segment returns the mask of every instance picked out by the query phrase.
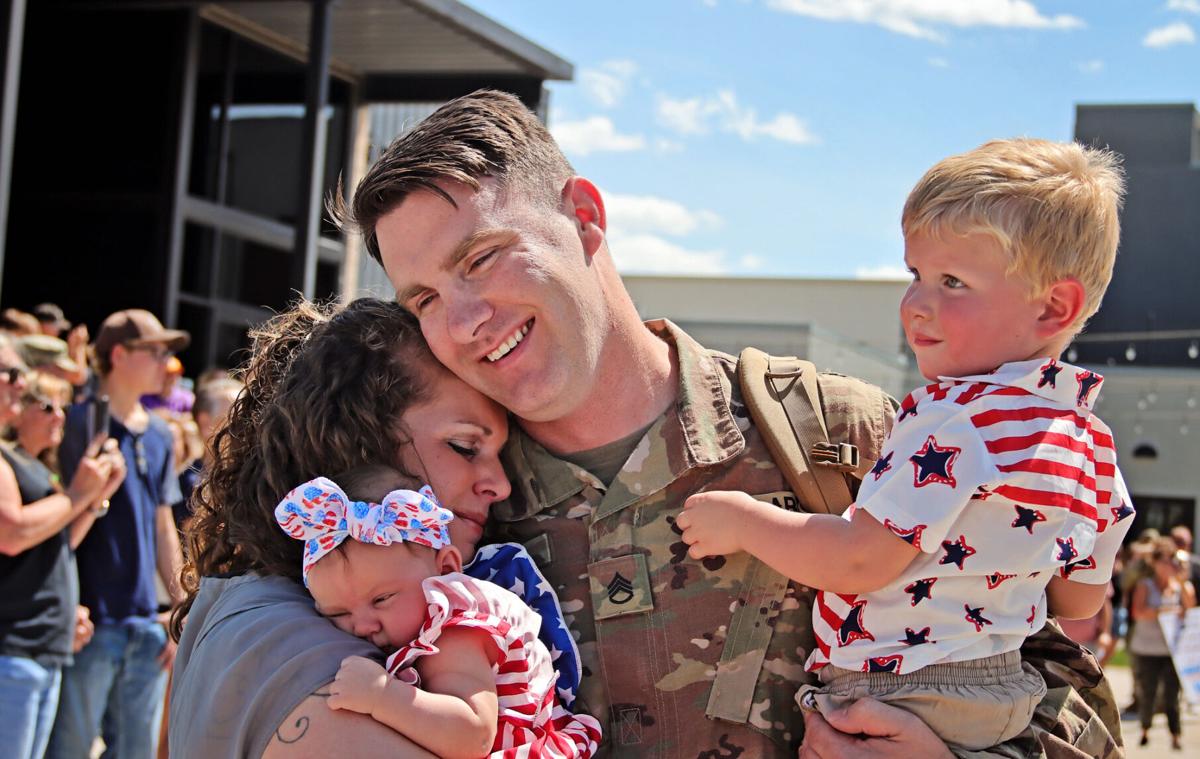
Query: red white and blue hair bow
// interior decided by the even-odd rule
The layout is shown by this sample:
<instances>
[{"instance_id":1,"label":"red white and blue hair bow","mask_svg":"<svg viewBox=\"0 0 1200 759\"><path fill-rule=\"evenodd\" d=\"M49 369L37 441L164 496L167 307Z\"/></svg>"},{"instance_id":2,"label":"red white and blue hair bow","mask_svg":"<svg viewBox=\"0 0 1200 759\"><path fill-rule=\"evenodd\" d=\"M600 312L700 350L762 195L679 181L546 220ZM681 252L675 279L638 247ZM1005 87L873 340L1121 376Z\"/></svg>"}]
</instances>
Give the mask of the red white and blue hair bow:
<instances>
[{"instance_id":1,"label":"red white and blue hair bow","mask_svg":"<svg viewBox=\"0 0 1200 759\"><path fill-rule=\"evenodd\" d=\"M447 524L454 518L452 513L439 505L431 489L426 485L418 491L395 490L387 494L379 504L350 500L338 485L322 476L293 488L275 508L276 521L289 536L305 542L303 573L306 585L308 572L313 565L349 537L360 542L384 546L399 542L409 542L437 549L450 545Z\"/></svg>"}]
</instances>

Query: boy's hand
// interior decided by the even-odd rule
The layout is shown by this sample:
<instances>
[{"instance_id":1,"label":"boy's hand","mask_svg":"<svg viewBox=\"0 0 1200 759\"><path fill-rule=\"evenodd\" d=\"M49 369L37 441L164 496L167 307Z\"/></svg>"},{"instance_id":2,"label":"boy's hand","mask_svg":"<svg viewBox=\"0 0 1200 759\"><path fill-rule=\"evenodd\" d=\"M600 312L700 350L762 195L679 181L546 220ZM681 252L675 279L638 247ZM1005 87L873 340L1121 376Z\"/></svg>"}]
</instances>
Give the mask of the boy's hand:
<instances>
[{"instance_id":1,"label":"boy's hand","mask_svg":"<svg viewBox=\"0 0 1200 759\"><path fill-rule=\"evenodd\" d=\"M343 660L333 682L330 687L330 696L327 702L330 709L342 709L370 715L386 688L390 676L384 668L376 662L360 656L349 656Z\"/></svg>"},{"instance_id":2,"label":"boy's hand","mask_svg":"<svg viewBox=\"0 0 1200 759\"><path fill-rule=\"evenodd\" d=\"M689 546L688 555L695 560L711 556L726 555L742 551L741 528L745 521L753 518L753 513L762 505L746 493L731 491L713 491L692 495L684 502L684 509L678 517L676 523L682 530L682 541Z\"/></svg>"}]
</instances>

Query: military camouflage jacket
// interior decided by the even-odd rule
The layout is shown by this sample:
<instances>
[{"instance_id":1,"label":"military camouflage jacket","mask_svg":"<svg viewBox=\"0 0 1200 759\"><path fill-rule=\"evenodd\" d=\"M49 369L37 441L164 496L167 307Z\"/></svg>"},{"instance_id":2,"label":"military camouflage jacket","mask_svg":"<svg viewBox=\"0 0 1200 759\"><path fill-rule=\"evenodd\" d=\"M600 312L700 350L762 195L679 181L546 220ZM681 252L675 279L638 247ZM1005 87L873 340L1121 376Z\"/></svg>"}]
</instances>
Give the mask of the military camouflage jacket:
<instances>
[{"instance_id":1,"label":"military camouflage jacket","mask_svg":"<svg viewBox=\"0 0 1200 759\"><path fill-rule=\"evenodd\" d=\"M513 479L513 496L492 510L495 537L525 543L555 588L580 647L584 678L577 706L596 716L606 728L602 755L657 757L794 757L804 726L793 697L799 685L811 680L802 667L813 643L811 625L812 590L790 583L778 608L760 607L737 631L729 628L734 610L747 604L751 576L763 566L745 554L696 561L689 559L674 520L687 496L706 489L738 489L792 508L798 501L772 460L741 399L734 357L706 350L669 322L655 321L647 326L672 346L680 381L675 405L653 423L608 489L587 471L555 457L523 433L515 431L506 450L506 467ZM1034 728L989 755L1027 758L1045 755L1050 759L1119 755L1110 733L1067 683L1080 687L1099 678L1095 663L1068 642L1053 663L1056 678ZM839 406L848 424L830 430L830 439L856 444L869 469L890 427L893 405L880 389L839 375L821 375L819 386L826 415ZM765 652L745 724L705 718L710 693L725 644L747 634L751 628L765 633Z\"/></svg>"}]
</instances>

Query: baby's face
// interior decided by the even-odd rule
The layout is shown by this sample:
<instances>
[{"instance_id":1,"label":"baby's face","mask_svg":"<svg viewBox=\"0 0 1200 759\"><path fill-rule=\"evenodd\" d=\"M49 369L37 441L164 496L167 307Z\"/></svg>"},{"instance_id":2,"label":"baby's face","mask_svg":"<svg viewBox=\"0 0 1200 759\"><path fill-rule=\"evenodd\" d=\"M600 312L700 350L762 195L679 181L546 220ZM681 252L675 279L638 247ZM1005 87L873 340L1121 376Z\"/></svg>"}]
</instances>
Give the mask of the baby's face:
<instances>
[{"instance_id":1,"label":"baby's face","mask_svg":"<svg viewBox=\"0 0 1200 759\"><path fill-rule=\"evenodd\" d=\"M382 546L366 544L348 538L340 551L331 552L309 570L308 584L318 612L329 619L340 629L370 642L389 653L414 640L425 618L427 605L421 587L422 580L440 573L434 549L404 543Z\"/></svg>"},{"instance_id":2,"label":"baby's face","mask_svg":"<svg viewBox=\"0 0 1200 759\"><path fill-rule=\"evenodd\" d=\"M1003 363L1030 359L1051 353L1050 341L1037 330L1045 306L1040 298L1032 297L1032 287L1020 274L1008 272L1009 261L997 241L989 235L978 233L962 236L947 235L943 238L917 233L905 237L905 261L914 278L899 307L905 336L915 355L922 375L934 381L938 376L967 376L989 372Z\"/></svg>"}]
</instances>

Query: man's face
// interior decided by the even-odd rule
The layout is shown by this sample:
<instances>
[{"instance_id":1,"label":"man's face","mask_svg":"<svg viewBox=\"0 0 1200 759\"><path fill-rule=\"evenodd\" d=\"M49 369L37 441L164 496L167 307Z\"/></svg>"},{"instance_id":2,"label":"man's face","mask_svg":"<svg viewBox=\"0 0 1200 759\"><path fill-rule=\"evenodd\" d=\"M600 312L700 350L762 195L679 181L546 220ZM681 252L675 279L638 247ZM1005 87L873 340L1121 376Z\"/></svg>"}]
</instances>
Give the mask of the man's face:
<instances>
[{"instance_id":1,"label":"man's face","mask_svg":"<svg viewBox=\"0 0 1200 759\"><path fill-rule=\"evenodd\" d=\"M142 394L159 393L163 387L166 376L166 365L173 354L165 344L154 343L132 346L120 345L113 349L113 376L119 376L122 384Z\"/></svg>"},{"instance_id":2,"label":"man's face","mask_svg":"<svg viewBox=\"0 0 1200 759\"><path fill-rule=\"evenodd\" d=\"M418 316L423 333L435 356L460 378L523 418L532 421L556 421L574 411L593 387L602 346L611 328L603 289L591 255L586 251L577 220L557 210L539 206L516 192L502 193L494 180L484 179L478 193L459 183L443 183L458 207L427 191L415 191L377 223L376 232L385 268L402 304Z\"/></svg>"}]
</instances>

